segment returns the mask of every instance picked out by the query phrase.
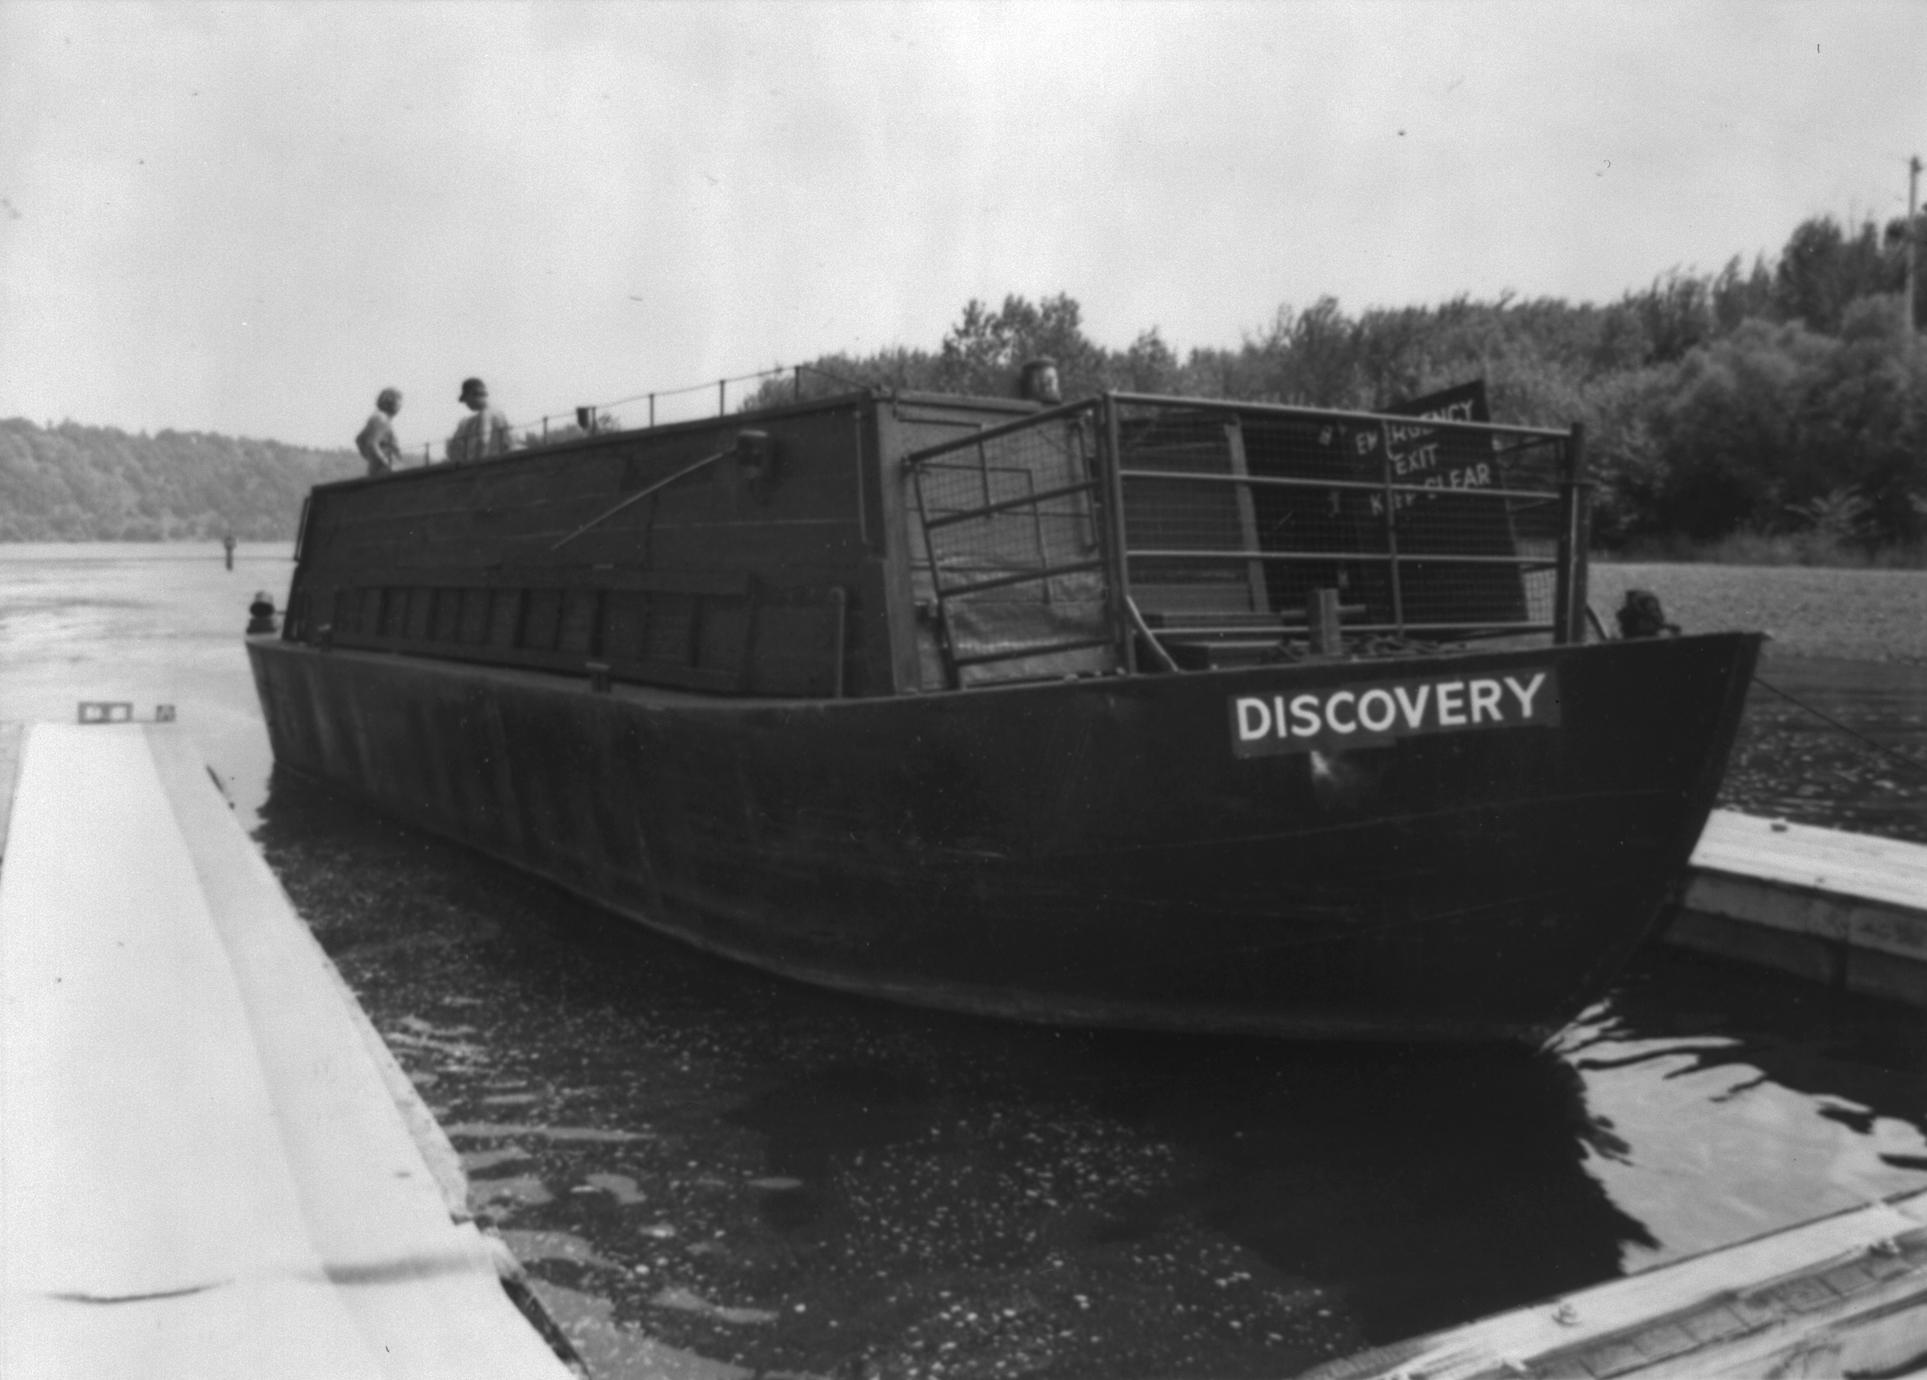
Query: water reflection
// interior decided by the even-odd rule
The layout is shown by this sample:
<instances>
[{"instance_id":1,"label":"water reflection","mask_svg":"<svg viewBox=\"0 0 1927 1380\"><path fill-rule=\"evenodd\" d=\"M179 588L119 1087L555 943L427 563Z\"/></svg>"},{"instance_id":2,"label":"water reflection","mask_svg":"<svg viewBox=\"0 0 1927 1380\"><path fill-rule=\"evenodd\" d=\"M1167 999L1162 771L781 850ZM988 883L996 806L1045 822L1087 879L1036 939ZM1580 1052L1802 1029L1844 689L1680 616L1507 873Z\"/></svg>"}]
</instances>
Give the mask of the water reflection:
<instances>
[{"instance_id":1,"label":"water reflection","mask_svg":"<svg viewBox=\"0 0 1927 1380\"><path fill-rule=\"evenodd\" d=\"M464 851L389 825L297 778L275 775L260 837L278 871L467 1158L479 1213L537 1249L530 1271L562 1299L599 1300L575 1320L606 1343L616 1330L732 1365L837 1374L1165 1374L1279 1375L1348 1349L1613 1276L1627 1252L1654 1248L1652 1230L1610 1193L1591 1166L1623 1150L1572 1063L1513 1050L1439 1051L1052 1031L900 1009L787 984L657 939Z\"/></svg>"},{"instance_id":2,"label":"water reflection","mask_svg":"<svg viewBox=\"0 0 1927 1380\"><path fill-rule=\"evenodd\" d=\"M1832 992L1810 982L1657 948L1630 972L1610 999L1565 1033L1557 1049L1585 1081L1594 1116L1611 1124L1623 1148L1594 1158L1588 1166L1618 1204L1651 1225L1654 1242L1629 1246L1622 1265L1635 1270L1923 1186L1927 1164L1927 1048L1918 1009Z\"/></svg>"},{"instance_id":3,"label":"water reflection","mask_svg":"<svg viewBox=\"0 0 1927 1380\"><path fill-rule=\"evenodd\" d=\"M1625 1243L1651 1243L1645 1226L1613 1203L1585 1167L1591 1156L1620 1149L1612 1130L1589 1113L1582 1079L1560 1060L1519 1050L1239 1047L1210 1058L1145 1042L1133 1046L1139 1072L1119 1091L1128 1117L1144 1132L1193 1149L1202 1163L1200 1175L1155 1210L1193 1212L1279 1268L1340 1287L1367 1337L1386 1340L1613 1277Z\"/></svg>"}]
</instances>

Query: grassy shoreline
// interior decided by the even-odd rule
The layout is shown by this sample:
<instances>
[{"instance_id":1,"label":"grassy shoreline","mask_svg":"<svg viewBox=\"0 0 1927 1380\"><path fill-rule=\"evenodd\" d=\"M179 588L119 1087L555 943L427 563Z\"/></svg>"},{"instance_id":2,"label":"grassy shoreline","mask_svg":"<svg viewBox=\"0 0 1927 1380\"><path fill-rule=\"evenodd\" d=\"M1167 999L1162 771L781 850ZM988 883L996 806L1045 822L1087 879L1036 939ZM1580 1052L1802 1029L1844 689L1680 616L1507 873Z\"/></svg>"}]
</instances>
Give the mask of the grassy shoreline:
<instances>
[{"instance_id":1,"label":"grassy shoreline","mask_svg":"<svg viewBox=\"0 0 1927 1380\"><path fill-rule=\"evenodd\" d=\"M1738 532L1712 541L1696 541L1682 536L1643 539L1611 552L1595 552L1594 559L1618 561L1629 564L1707 564L1758 567L1796 566L1845 569L1896 569L1927 570L1927 539L1906 543L1871 546L1828 531L1810 530L1788 533Z\"/></svg>"},{"instance_id":2,"label":"grassy shoreline","mask_svg":"<svg viewBox=\"0 0 1927 1380\"><path fill-rule=\"evenodd\" d=\"M1590 571L1590 603L1609 628L1627 589L1647 589L1659 595L1669 618L1688 633L1738 629L1763 630L1773 635L1769 650L1774 657L1832 658L1927 665L1927 571L1904 569L1845 569L1808 566L1609 562L1595 560Z\"/></svg>"},{"instance_id":3,"label":"grassy shoreline","mask_svg":"<svg viewBox=\"0 0 1927 1380\"><path fill-rule=\"evenodd\" d=\"M1822 658L1927 665L1927 569L1787 564L1771 561L1751 565L1705 560L1632 560L1595 554L1590 569L1590 602L1608 629L1627 589L1648 589L1660 596L1669 618L1688 633L1734 629L1765 630L1773 636L1768 652L1772 657ZM207 542L143 543L0 543L0 562L46 560L149 559L222 559L219 544ZM247 556L292 554L292 543L242 543L236 554Z\"/></svg>"}]
</instances>

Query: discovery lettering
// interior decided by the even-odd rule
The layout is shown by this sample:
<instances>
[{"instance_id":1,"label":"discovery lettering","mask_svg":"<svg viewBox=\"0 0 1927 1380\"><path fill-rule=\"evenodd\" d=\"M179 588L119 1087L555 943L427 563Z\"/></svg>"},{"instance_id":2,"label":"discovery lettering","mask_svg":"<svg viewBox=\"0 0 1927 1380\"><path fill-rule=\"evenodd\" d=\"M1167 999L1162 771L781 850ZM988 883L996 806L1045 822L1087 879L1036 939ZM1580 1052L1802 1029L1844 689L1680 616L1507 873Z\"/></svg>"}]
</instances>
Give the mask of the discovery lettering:
<instances>
[{"instance_id":1,"label":"discovery lettering","mask_svg":"<svg viewBox=\"0 0 1927 1380\"><path fill-rule=\"evenodd\" d=\"M1552 726L1559 724L1560 698L1556 672L1548 667L1517 672L1379 682L1367 688L1342 687L1289 694L1241 695L1230 698L1233 754L1245 757L1339 749L1387 743L1405 737L1473 729Z\"/></svg>"}]
</instances>

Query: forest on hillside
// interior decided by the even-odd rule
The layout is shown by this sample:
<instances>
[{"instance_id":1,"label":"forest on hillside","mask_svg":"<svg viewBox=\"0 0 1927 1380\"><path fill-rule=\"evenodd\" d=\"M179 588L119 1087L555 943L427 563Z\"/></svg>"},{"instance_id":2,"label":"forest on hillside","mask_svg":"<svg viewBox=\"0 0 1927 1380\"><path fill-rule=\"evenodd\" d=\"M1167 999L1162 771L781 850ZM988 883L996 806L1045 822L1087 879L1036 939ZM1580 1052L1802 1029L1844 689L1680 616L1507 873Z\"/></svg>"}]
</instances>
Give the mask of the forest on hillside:
<instances>
[{"instance_id":1,"label":"forest on hillside","mask_svg":"<svg viewBox=\"0 0 1927 1380\"><path fill-rule=\"evenodd\" d=\"M1595 538L1603 546L1686 554L1741 537L1740 551L1812 559L1922 559L1927 529L1927 351L1912 336L1927 319L1927 284L1918 285L1911 313L1903 312L1907 223L1844 225L1824 216L1799 225L1777 258L1730 262L1713 274L1675 270L1607 305L1516 298L1346 312L1334 298L1278 310L1268 327L1234 348L1195 348L1181 360L1152 327L1122 350L1105 350L1083 335L1079 303L1067 296L969 303L937 349L897 348L865 356L825 355L804 368L797 383L774 379L750 405L862 384L937 391L1006 392L1025 359L1046 355L1057 362L1067 399L1109 388L1371 410L1475 378L1485 378L1495 420L1531 424L1585 424L1595 495Z\"/></svg>"},{"instance_id":2,"label":"forest on hillside","mask_svg":"<svg viewBox=\"0 0 1927 1380\"><path fill-rule=\"evenodd\" d=\"M69 422L44 427L21 418L0 420L0 541L180 540L217 541L229 534L241 540L292 539L306 493L314 484L365 472L353 451L325 451L203 433L163 430L152 436Z\"/></svg>"},{"instance_id":3,"label":"forest on hillside","mask_svg":"<svg viewBox=\"0 0 1927 1380\"><path fill-rule=\"evenodd\" d=\"M822 356L746 399L746 407L861 386L1005 394L1025 359L1054 357L1068 398L1112 388L1369 410L1482 377L1497 421L1587 426L1598 544L1674 555L1721 546L1742 556L1774 546L1774 558L1927 560L1927 350L1914 337L1927 318L1927 283L1905 312L1907 222L1844 224L1823 216L1798 225L1779 254L1705 273L1675 269L1605 305L1544 298L1455 299L1435 305L1348 311L1329 296L1304 307L1280 306L1267 326L1234 347L1195 348L1181 359L1150 326L1121 351L1098 346L1083 333L1079 303L1067 296L968 303L938 346ZM68 422L46 427L18 418L0 421L0 540L288 539L309 486L362 471L354 454L165 429L154 436Z\"/></svg>"}]
</instances>

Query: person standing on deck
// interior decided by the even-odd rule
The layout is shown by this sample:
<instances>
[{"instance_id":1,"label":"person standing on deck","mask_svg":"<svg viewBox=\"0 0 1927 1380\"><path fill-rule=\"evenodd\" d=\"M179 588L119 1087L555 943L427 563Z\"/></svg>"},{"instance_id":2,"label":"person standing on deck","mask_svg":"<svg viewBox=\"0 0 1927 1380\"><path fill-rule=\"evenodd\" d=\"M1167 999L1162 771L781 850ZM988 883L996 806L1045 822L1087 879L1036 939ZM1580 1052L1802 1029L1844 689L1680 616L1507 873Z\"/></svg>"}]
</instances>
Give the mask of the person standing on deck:
<instances>
[{"instance_id":1,"label":"person standing on deck","mask_svg":"<svg viewBox=\"0 0 1927 1380\"><path fill-rule=\"evenodd\" d=\"M376 400L376 409L356 438L356 447L367 463L369 476L380 476L400 467L401 455L391 420L398 411L402 398L400 391L391 387L382 389Z\"/></svg>"},{"instance_id":2,"label":"person standing on deck","mask_svg":"<svg viewBox=\"0 0 1927 1380\"><path fill-rule=\"evenodd\" d=\"M470 408L472 415L461 422L448 443L447 452L449 463L467 463L505 454L512 448L509 424L503 413L489 406L487 386L480 379L471 377L463 381L459 400Z\"/></svg>"}]
</instances>

